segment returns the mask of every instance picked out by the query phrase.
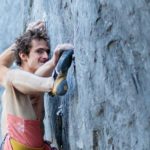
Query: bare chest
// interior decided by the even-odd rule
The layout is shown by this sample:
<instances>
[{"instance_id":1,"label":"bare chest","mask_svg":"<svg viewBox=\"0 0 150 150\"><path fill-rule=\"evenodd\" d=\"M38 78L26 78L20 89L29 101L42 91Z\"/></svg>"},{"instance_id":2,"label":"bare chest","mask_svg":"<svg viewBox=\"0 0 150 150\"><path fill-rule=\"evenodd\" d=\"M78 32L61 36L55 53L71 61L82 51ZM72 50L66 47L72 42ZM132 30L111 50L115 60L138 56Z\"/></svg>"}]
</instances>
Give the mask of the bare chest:
<instances>
[{"instance_id":1,"label":"bare chest","mask_svg":"<svg viewBox=\"0 0 150 150\"><path fill-rule=\"evenodd\" d=\"M44 110L44 101L43 94L39 95L31 95L30 97L31 103L37 117L37 119L43 121L44 117L44 113L45 115Z\"/></svg>"}]
</instances>

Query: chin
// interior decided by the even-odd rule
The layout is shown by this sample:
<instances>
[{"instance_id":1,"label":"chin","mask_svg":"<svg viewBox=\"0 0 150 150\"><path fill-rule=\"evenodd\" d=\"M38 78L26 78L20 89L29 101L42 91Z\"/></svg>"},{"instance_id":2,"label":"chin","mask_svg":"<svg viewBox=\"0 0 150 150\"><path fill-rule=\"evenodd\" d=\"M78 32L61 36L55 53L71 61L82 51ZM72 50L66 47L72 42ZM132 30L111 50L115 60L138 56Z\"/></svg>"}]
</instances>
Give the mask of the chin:
<instances>
[{"instance_id":1,"label":"chin","mask_svg":"<svg viewBox=\"0 0 150 150\"><path fill-rule=\"evenodd\" d=\"M43 66L41 65L45 64L45 62L41 62L39 66Z\"/></svg>"}]
</instances>

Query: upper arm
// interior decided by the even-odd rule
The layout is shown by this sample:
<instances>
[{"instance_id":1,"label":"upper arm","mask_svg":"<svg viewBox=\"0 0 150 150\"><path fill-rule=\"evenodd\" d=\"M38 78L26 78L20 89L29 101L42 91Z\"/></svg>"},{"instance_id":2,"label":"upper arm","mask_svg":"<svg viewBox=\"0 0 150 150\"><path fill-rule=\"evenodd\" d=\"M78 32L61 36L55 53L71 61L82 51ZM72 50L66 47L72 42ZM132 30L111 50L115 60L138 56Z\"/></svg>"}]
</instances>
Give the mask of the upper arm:
<instances>
[{"instance_id":1,"label":"upper arm","mask_svg":"<svg viewBox=\"0 0 150 150\"><path fill-rule=\"evenodd\" d=\"M50 77L46 78L42 77L40 77L31 73L18 69L10 69L10 70L7 74L6 81L8 82L6 83L12 86L19 91L24 94L32 94L45 92L49 92L51 89L53 85L53 79Z\"/></svg>"},{"instance_id":2,"label":"upper arm","mask_svg":"<svg viewBox=\"0 0 150 150\"><path fill-rule=\"evenodd\" d=\"M7 74L10 69L4 66L5 65L0 65L0 85L4 87L5 87L6 79Z\"/></svg>"},{"instance_id":3,"label":"upper arm","mask_svg":"<svg viewBox=\"0 0 150 150\"><path fill-rule=\"evenodd\" d=\"M2 65L0 65L0 85L3 85L1 86L6 87L8 84L12 86L19 91L24 94L33 94L38 93L49 92L51 89L53 85L53 79L51 77L47 78L40 77L28 72L22 70L16 69L13 70L6 67Z\"/></svg>"}]
</instances>

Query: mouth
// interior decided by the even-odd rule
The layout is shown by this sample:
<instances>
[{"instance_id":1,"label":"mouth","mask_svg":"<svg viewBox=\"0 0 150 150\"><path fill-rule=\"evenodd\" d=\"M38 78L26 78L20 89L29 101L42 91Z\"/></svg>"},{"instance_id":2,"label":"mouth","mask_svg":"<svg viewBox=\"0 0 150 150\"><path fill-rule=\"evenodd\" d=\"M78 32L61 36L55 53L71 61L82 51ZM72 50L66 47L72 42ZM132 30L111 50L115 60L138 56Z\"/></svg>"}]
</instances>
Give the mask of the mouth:
<instances>
[{"instance_id":1,"label":"mouth","mask_svg":"<svg viewBox=\"0 0 150 150\"><path fill-rule=\"evenodd\" d=\"M40 63L43 64L47 62L49 60L41 60Z\"/></svg>"}]
</instances>

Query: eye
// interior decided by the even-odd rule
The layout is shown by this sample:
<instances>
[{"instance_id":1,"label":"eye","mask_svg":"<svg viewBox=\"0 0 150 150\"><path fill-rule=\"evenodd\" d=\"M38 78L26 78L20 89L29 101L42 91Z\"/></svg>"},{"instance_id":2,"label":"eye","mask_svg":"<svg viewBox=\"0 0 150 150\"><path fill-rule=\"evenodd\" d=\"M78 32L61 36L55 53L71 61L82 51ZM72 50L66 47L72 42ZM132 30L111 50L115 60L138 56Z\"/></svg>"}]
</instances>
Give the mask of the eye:
<instances>
[{"instance_id":1,"label":"eye","mask_svg":"<svg viewBox=\"0 0 150 150\"><path fill-rule=\"evenodd\" d=\"M43 49L39 49L36 51L39 55L40 54L44 53L44 50Z\"/></svg>"},{"instance_id":2,"label":"eye","mask_svg":"<svg viewBox=\"0 0 150 150\"><path fill-rule=\"evenodd\" d=\"M48 55L50 53L50 49L48 49L46 51Z\"/></svg>"},{"instance_id":3,"label":"eye","mask_svg":"<svg viewBox=\"0 0 150 150\"><path fill-rule=\"evenodd\" d=\"M45 49L39 48L41 49L37 49L36 52L36 53L40 54L44 54L45 52L49 55L50 50L49 49Z\"/></svg>"}]
</instances>

